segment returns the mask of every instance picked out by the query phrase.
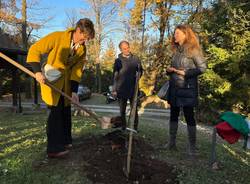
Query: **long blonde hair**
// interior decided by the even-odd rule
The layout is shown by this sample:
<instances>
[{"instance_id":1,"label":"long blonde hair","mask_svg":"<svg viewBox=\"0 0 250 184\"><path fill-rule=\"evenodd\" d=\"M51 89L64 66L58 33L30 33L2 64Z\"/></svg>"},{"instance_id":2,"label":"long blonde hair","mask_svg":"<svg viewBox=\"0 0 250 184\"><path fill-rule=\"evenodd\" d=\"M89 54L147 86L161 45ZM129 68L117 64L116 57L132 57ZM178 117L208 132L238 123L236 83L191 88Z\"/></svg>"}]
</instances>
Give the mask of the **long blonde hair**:
<instances>
[{"instance_id":1,"label":"long blonde hair","mask_svg":"<svg viewBox=\"0 0 250 184\"><path fill-rule=\"evenodd\" d=\"M183 43L183 46L186 52L186 54L190 56L197 52L201 54L202 54L201 46L200 46L198 38L194 32L189 25L179 25L175 27L174 34L177 29L178 29L184 33L186 37L186 38ZM172 48L172 51L175 53L179 44L175 42L175 39L173 35L171 44Z\"/></svg>"}]
</instances>

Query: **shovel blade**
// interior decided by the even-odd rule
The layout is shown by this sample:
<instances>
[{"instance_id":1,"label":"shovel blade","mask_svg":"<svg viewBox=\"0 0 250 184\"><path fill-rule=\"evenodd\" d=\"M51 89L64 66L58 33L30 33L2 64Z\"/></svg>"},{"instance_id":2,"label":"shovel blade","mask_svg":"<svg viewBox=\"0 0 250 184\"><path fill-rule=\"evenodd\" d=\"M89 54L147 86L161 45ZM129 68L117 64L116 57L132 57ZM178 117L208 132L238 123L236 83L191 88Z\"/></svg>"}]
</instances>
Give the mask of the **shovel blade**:
<instances>
[{"instance_id":1,"label":"shovel blade","mask_svg":"<svg viewBox=\"0 0 250 184\"><path fill-rule=\"evenodd\" d=\"M100 119L101 123L101 128L104 129L108 129L112 127L111 120L111 118L106 116L104 116Z\"/></svg>"}]
</instances>

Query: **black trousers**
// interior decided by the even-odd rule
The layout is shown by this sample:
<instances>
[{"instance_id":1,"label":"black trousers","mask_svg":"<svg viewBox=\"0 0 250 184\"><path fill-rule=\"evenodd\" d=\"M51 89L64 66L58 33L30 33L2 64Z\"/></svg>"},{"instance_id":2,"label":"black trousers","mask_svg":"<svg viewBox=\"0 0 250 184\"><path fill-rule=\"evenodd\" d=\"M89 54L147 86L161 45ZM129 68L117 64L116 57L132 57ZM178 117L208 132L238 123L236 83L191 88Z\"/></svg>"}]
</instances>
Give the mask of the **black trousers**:
<instances>
[{"instance_id":1,"label":"black trousers","mask_svg":"<svg viewBox=\"0 0 250 184\"><path fill-rule=\"evenodd\" d=\"M120 98L118 99L119 103L120 111L120 115L122 119L123 124L122 128L125 130L127 125L126 120L126 112L127 100L129 99L122 98ZM138 128L138 110L136 105L136 110L134 124L134 129L137 130ZM130 104L131 109L132 107L132 101L133 103L132 97L130 100L129 98Z\"/></svg>"},{"instance_id":2,"label":"black trousers","mask_svg":"<svg viewBox=\"0 0 250 184\"><path fill-rule=\"evenodd\" d=\"M65 150L64 146L67 144L71 144L72 143L71 130L72 126L71 117L71 107L69 106L64 107L64 97L61 96L59 102L57 106L48 106L49 114L47 122L47 153L55 153L60 152Z\"/></svg>"},{"instance_id":3,"label":"black trousers","mask_svg":"<svg viewBox=\"0 0 250 184\"><path fill-rule=\"evenodd\" d=\"M183 107L184 116L187 123L187 125L194 126L196 126L196 122L194 116L194 107ZM170 109L170 121L173 122L178 122L178 119L180 111L180 107L171 106Z\"/></svg>"}]
</instances>

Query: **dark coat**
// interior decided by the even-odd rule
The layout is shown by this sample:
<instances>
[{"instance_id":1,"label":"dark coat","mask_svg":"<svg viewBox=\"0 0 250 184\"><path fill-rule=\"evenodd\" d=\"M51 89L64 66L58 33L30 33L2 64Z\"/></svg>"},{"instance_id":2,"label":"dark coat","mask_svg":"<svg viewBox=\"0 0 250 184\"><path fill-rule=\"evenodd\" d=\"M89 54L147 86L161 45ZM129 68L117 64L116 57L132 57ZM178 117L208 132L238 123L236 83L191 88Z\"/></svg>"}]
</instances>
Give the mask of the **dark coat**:
<instances>
[{"instance_id":1,"label":"dark coat","mask_svg":"<svg viewBox=\"0 0 250 184\"><path fill-rule=\"evenodd\" d=\"M136 77L136 72L140 70L142 73L142 68L141 63L138 57L132 54L127 58L123 57L120 53L119 56L116 60L115 60L113 72L114 79L113 90L117 92L117 97L119 98L128 99L132 98L134 94Z\"/></svg>"},{"instance_id":2,"label":"dark coat","mask_svg":"<svg viewBox=\"0 0 250 184\"><path fill-rule=\"evenodd\" d=\"M175 73L176 72L168 73L170 76L170 83L168 97L168 101L172 106L183 107L185 106L192 107L196 106L198 102L198 76L204 72L206 71L207 65L205 60L201 53L197 51L195 51L190 55L192 56L187 56L187 55L183 47L179 47L174 55L172 59L171 66L177 69L184 69L185 73L184 77Z\"/></svg>"}]
</instances>

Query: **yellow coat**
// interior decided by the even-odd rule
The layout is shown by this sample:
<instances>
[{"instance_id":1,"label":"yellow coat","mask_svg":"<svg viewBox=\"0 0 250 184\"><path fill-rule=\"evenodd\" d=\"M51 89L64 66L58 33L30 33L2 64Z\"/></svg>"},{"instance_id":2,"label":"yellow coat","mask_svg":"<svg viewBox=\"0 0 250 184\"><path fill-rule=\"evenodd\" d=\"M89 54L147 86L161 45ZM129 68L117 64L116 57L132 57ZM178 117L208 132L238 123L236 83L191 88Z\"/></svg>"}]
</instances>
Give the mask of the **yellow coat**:
<instances>
[{"instance_id":1,"label":"yellow coat","mask_svg":"<svg viewBox=\"0 0 250 184\"><path fill-rule=\"evenodd\" d=\"M54 32L46 36L31 46L29 50L27 58L27 62L36 62L40 63L42 54L48 54L47 63L51 65L55 68L60 70L62 73L62 77L57 81L53 85L57 88L64 91L67 94L71 96L71 88L70 79L75 81L80 82L82 74L83 66L86 60L86 49L85 45L81 45L77 50L74 56L70 60L68 59L70 52L70 46L72 34L75 29L70 29L60 32ZM54 91L49 87L45 85L41 85L41 93L43 101L48 105L56 106L59 102L60 94ZM66 107L69 103L66 99L65 103Z\"/></svg>"}]
</instances>

